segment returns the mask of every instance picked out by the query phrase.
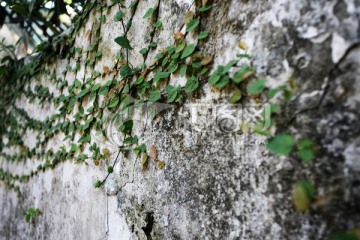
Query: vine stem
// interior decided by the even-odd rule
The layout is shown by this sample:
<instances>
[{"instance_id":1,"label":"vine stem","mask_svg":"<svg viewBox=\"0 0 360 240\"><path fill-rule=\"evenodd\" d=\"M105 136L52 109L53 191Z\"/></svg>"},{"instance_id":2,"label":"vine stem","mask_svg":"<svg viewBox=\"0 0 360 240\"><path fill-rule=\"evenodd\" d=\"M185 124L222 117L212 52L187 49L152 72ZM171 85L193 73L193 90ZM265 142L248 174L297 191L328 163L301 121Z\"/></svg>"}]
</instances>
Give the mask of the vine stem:
<instances>
[{"instance_id":1,"label":"vine stem","mask_svg":"<svg viewBox=\"0 0 360 240\"><path fill-rule=\"evenodd\" d=\"M161 0L158 0L158 2L156 10L156 14L155 21L153 22L157 22L159 17L160 7ZM153 27L153 29L151 33L150 34L150 43L152 42L156 31L156 27ZM144 63L145 63L147 59L150 49L145 53L143 64Z\"/></svg>"},{"instance_id":2,"label":"vine stem","mask_svg":"<svg viewBox=\"0 0 360 240\"><path fill-rule=\"evenodd\" d=\"M112 166L114 168L117 162L119 156L121 152L121 148L122 146L121 147L120 145L119 150ZM101 181L100 186L104 184L111 173L108 172L107 176Z\"/></svg>"}]
</instances>

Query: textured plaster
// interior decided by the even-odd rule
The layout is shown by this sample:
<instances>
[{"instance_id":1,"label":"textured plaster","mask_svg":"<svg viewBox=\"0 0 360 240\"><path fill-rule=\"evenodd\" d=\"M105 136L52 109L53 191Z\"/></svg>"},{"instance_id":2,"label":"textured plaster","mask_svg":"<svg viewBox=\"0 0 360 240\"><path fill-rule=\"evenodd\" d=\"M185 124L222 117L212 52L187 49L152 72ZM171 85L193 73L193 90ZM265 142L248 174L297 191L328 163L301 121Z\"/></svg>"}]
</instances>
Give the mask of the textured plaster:
<instances>
[{"instance_id":1,"label":"textured plaster","mask_svg":"<svg viewBox=\"0 0 360 240\"><path fill-rule=\"evenodd\" d=\"M246 101L243 105L229 107L227 102L231 89L220 92L205 84L197 96L187 99L184 106L164 106L165 110L152 119L135 115L140 123L134 131L140 136L140 142L156 146L160 159L165 161L165 168L160 171L150 162L148 171L142 171L140 160L131 154L126 158L122 155L103 189L93 189L92 182L106 174L106 166L78 165L67 162L56 168L54 172L46 172L33 179L22 188L26 197L23 207L39 207L43 213L32 224L25 224L18 201L14 194L0 187L0 202L2 217L0 224L0 235L7 239L223 239L328 239L332 232L359 227L360 218L359 151L360 82L359 75L359 25L360 3L354 0L292 0L260 1L234 0L229 1L214 1L212 11L206 15L201 23L201 31L209 31L209 42L199 44L206 53L214 56L214 67L235 58L237 54L245 52L236 46L241 41L245 42L259 76L266 78L268 87L276 87L287 82L291 76L296 81L297 89L294 99L287 103L278 98L284 114L279 118L278 130L287 129L298 138L310 138L318 143L320 150L313 164L305 166L296 158L275 157L266 150L264 137L242 131L238 113L255 107L253 101ZM173 43L172 34L181 30L183 16L190 6L191 1L161 1L160 18L163 24L163 31L155 34L154 41L158 42L158 48L148 55L147 65L161 48ZM139 64L143 62L138 52L149 40L149 23L141 16L158 1L140 1L131 29L128 36L135 49L129 54L129 61ZM307 178L313 182L320 197L328 196L326 203L318 205L305 214L296 211L291 204L291 190L296 181ZM99 47L106 53L95 66L101 73L104 66L110 66L119 48L112 40L123 33L120 24L112 21L116 11L112 9L101 29L103 40ZM42 109L19 98L19 107L29 110L31 116L45 120L46 114L55 111L52 107ZM76 46L88 46L89 42L85 35L96 19L92 16L76 40ZM70 83L77 77L91 76L89 71L80 70L77 76L69 74L67 79ZM2 161L1 166L21 173L24 167L9 165ZM184 84L184 79L174 76L170 80L173 85ZM65 143L59 135L52 145L55 149ZM98 142L114 151L118 148L116 143ZM60 73L67 63L59 59L56 66ZM100 81L107 81L112 74L103 77ZM26 137L30 145L31 131ZM57 93L54 87L49 86L51 92Z\"/></svg>"}]
</instances>

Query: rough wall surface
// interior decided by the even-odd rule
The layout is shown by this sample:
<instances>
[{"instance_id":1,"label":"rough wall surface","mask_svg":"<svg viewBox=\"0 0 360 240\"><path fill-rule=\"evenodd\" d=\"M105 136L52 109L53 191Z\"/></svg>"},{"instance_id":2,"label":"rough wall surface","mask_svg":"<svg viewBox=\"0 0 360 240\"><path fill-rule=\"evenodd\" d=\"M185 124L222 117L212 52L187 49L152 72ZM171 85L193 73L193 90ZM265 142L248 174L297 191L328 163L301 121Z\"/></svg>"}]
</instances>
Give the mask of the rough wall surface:
<instances>
[{"instance_id":1,"label":"rough wall surface","mask_svg":"<svg viewBox=\"0 0 360 240\"><path fill-rule=\"evenodd\" d=\"M165 161L164 170L158 170L151 163L147 171L142 171L140 159L130 154L127 158L121 156L104 188L95 189L91 186L96 178L105 174L105 167L99 168L67 162L30 180L22 189L25 196L24 206L33 206L41 209L42 215L30 224L25 223L18 200L13 192L0 187L0 204L1 208L0 239L328 239L332 232L360 227L360 128L359 124L360 108L360 1L354 0L275 0L271 1L253 0L215 1L211 11L201 23L201 29L209 32L209 40L199 45L209 54L214 55L214 66L226 63L243 51L236 46L241 41L245 42L258 74L266 78L268 87L278 86L292 78L296 80L297 89L295 98L289 103L282 105L283 114L279 120L279 128L288 128L296 136L314 139L321 148L313 164L304 166L295 158L276 157L270 154L264 145L265 138L239 129L239 119L221 110L228 105L229 90L219 91L204 84L196 97L188 98L184 105L166 105L164 110L154 118L140 116L136 119L142 124L134 130L147 146L155 145L160 159ZM163 24L163 30L153 36L159 49L173 43L171 35L181 29L183 16L192 6L192 0L164 1L160 2L160 18ZM148 41L148 24L142 17L147 9L159 1L139 1L128 37L134 48L128 58L136 65L141 64L142 58L138 52ZM123 32L118 24L112 21L117 9L113 8L107 15L107 22L101 27L102 41L99 47L103 52L103 58L95 64L96 70L111 65L119 48L113 40ZM291 190L297 179L310 179L316 187L319 196L323 196L322 201L305 214L296 211L291 204ZM32 117L43 119L55 111L53 106L43 109L20 98L17 107L27 109ZM89 46L86 34L96 16L91 15L83 30L76 39L76 46ZM25 171L23 165L13 165L1 160L2 167L20 173ZM54 67L61 74L67 63L59 58ZM90 75L88 71L81 67L77 77L69 74L68 80ZM117 144L113 142L98 141L116 152ZM62 145L62 136L53 141L53 148ZM56 90L43 78L41 82L56 94ZM184 79L171 77L173 83L184 84ZM30 132L24 139L30 146L33 140ZM235 111L244 111L246 105L235 106ZM155 51L148 56L149 64L156 54ZM27 169L37 166L28 163ZM108 80L110 76L104 76L102 81ZM231 131L223 131L230 126Z\"/></svg>"}]
</instances>

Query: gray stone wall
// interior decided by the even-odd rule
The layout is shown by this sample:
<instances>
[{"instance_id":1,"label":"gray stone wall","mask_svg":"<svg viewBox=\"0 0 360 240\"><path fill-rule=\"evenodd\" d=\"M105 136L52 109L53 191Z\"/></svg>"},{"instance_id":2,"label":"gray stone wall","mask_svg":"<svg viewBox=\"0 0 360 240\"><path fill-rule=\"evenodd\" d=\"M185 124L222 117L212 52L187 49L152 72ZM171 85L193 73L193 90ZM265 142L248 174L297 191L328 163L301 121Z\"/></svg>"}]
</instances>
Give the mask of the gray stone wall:
<instances>
[{"instance_id":1,"label":"gray stone wall","mask_svg":"<svg viewBox=\"0 0 360 240\"><path fill-rule=\"evenodd\" d=\"M24 202L20 204L14 193L0 186L1 222L0 220L0 239L328 239L333 232L353 229L360 226L360 117L360 1L354 0L275 0L271 1L249 0L215 1L212 9L201 22L201 30L209 32L209 40L198 44L206 53L214 56L213 65L225 64L244 51L237 47L240 41L246 43L257 73L267 79L267 87L277 87L293 78L297 89L290 103L278 98L281 108L277 128L271 131L287 131L299 138L310 138L321 147L313 163L306 166L294 157L277 157L268 152L265 145L266 138L247 131L240 127L243 121L250 121L262 105L250 100L235 106L229 106L228 100L231 89L219 91L204 83L196 96L187 98L184 105L162 105L162 111L154 117L135 115L138 124L134 131L138 134L140 142L155 146L160 160L166 161L164 169L159 171L150 161L147 171L142 170L141 160L132 154L121 156L104 188L94 189L92 185L95 179L105 175L106 167L85 166L67 162L32 179L21 188L26 197ZM160 1L160 17L164 29L154 37L159 49L173 43L171 35L181 29L183 15L193 7L190 0ZM140 1L128 36L135 50L129 53L129 60L137 65L143 60L138 51L148 42L148 25L142 17L147 9L159 1ZM102 27L102 41L99 48L105 53L95 68L100 69L113 63L119 47L113 40L122 33L120 25L112 20L117 9L113 8L107 15L107 21ZM291 201L291 192L295 182L308 178L315 186L318 199L308 213L295 211ZM18 100L19 107L27 109L31 116L41 119L57 110L52 106L42 109L23 98ZM42 213L32 224L25 223L20 206L41 208ZM88 46L86 31L90 29L96 16L92 15L76 39L75 46ZM1 160L1 167L21 173L37 165L31 162L26 165L13 165ZM94 138L93 140L115 152L118 146L116 141L106 141ZM67 64L60 58L54 66L60 74ZM174 85L184 84L186 80L172 75L170 82ZM51 145L56 148L64 144L60 135ZM23 138L30 146L34 140L31 132ZM91 74L82 67L78 74L82 76ZM148 55L148 65L155 55L156 51ZM56 88L49 86L50 90L56 94ZM195 37L190 36L190 41L197 41ZM49 85L43 77L43 85ZM68 80L78 77L69 75ZM7 149L9 153L17 149Z\"/></svg>"}]
</instances>

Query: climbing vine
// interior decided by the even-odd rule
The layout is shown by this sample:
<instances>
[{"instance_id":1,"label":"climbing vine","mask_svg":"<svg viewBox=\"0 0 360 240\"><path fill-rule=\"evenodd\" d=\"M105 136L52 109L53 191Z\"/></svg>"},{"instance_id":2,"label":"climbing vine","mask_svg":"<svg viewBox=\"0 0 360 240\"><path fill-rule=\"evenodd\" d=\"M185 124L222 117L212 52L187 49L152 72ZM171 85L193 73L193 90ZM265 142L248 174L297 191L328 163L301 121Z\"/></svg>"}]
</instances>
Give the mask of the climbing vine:
<instances>
[{"instance_id":1,"label":"climbing vine","mask_svg":"<svg viewBox=\"0 0 360 240\"><path fill-rule=\"evenodd\" d=\"M182 103L186 96L198 90L201 83L206 82L220 90L230 85L236 89L230 98L230 103L236 103L242 100L245 85L245 92L248 96L258 98L265 88L265 79L258 79L252 66L244 65L231 77L230 70L243 58L251 59L249 55L238 55L238 59L232 60L225 65L221 65L210 75L211 56L201 53L198 44L189 44L186 37L189 33L196 34L199 41L204 41L208 36L207 32L199 32L201 16L211 10L211 5L194 2L195 11L188 11L184 17L185 31L174 33L174 44L166 47L156 55L149 67L145 64L150 52L156 50L158 44L153 41L155 34L161 31L162 23L159 19L160 0L156 6L150 7L142 18L147 19L151 27L149 44L138 52L143 55L143 64L136 67L129 62L129 51L133 51L132 43L127 38L139 1L134 1L129 6L125 6L124 1L114 1L113 5L109 6L102 2L95 1L86 7L83 14L75 21L74 27L69 35L63 35L53 42L43 44L37 47L39 53L30 64L17 64L21 69L20 73L12 73L14 66L14 59L8 59L9 63L3 73L2 84L11 87L5 78L8 74L19 85L12 91L7 92L1 106L4 123L2 127L2 135L10 140L5 144L2 138L1 147L20 147L20 153L12 156L1 151L1 156L9 162L24 162L28 159L45 159L45 163L39 164L37 168L22 176L12 174L1 168L0 173L1 180L20 195L18 184L26 182L31 178L48 169L54 169L56 165L70 158L77 163L86 163L91 159L97 166L102 161L109 160L113 154L108 148L101 149L94 141L91 145L91 129L107 138L106 131L103 127L108 113L114 113L120 109L123 113L134 104L152 103L163 101L170 103ZM108 21L105 14L113 7L118 7L119 11L115 15L113 21L120 23L124 34L113 40L123 49L116 56L115 63L112 67L104 67L103 72L95 69L96 63L103 55L98 46L102 40L101 25ZM132 118L122 119L117 129L123 136L123 142L119 148L114 162L107 168L109 174L102 180L96 180L94 187L101 187L111 172L121 153L125 154L126 146L135 145L134 153L141 156L143 167L147 166L148 155L145 144L139 144L139 137L132 134L133 122ZM41 105L51 102L60 111L43 121L31 118L25 110L17 107L15 102L21 92L31 102L37 101ZM293 136L279 135L269 140L269 149L276 154L289 155L294 144ZM86 33L90 43L87 49L73 46L77 35L90 14L96 13L100 15L92 24L92 28ZM59 76L55 69L50 70L42 66L43 62L54 58L57 53L64 55L68 63ZM47 143L60 133L65 135L64 141L70 140L70 147L62 146L58 149L47 149ZM25 145L21 137L27 130L38 131L35 147L31 148ZM310 162L312 158L311 143L302 141L299 145L300 149L299 156ZM84 55L86 59L84 68L91 71L90 77L77 78L71 83L67 79L70 74L77 76L81 68L81 61ZM57 97L48 88L41 85L39 77L45 75L50 76L49 81L54 83L60 92ZM185 87L166 84L173 73L188 78ZM115 73L114 78L103 83L95 80L109 73ZM156 154L148 154L161 170L164 166L164 162L157 159ZM38 83L34 88L30 88L30 82ZM124 19L127 14L130 15L126 24ZM75 59L75 66L71 65L71 59ZM86 146L92 154L85 153ZM117 114L113 122L119 121ZM275 91L288 89L284 87ZM271 136L270 132L262 133ZM91 106L85 110L85 105ZM240 48L247 48L244 44Z\"/></svg>"}]
</instances>

